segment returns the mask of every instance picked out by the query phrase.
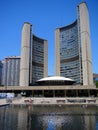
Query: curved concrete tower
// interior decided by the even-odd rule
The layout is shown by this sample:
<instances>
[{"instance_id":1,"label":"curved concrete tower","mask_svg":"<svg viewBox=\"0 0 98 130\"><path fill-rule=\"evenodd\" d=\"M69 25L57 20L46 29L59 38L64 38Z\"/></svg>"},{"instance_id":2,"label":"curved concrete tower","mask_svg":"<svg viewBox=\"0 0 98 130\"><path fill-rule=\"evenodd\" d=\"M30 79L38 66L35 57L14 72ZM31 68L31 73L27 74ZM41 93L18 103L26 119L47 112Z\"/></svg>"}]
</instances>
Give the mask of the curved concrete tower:
<instances>
[{"instance_id":1,"label":"curved concrete tower","mask_svg":"<svg viewBox=\"0 0 98 130\"><path fill-rule=\"evenodd\" d=\"M30 48L31 44L31 38L32 40L31 35L32 37L31 33L31 29L32 25L30 23L26 22L25 22L23 26L22 33L22 43L21 52L21 56L20 71L20 86L29 86L29 70L30 66L29 68L30 62L30 53L31 51L30 50L31 46Z\"/></svg>"},{"instance_id":2,"label":"curved concrete tower","mask_svg":"<svg viewBox=\"0 0 98 130\"><path fill-rule=\"evenodd\" d=\"M92 66L92 59L91 52L90 33L89 19L89 15L88 8L85 2L83 2L79 4L78 9L78 14L79 14L78 16L80 32L80 43L81 49L82 55L81 53L82 58L82 62L83 78L83 85L93 85L93 81Z\"/></svg>"},{"instance_id":3,"label":"curved concrete tower","mask_svg":"<svg viewBox=\"0 0 98 130\"><path fill-rule=\"evenodd\" d=\"M55 38L56 44L56 75L60 75L69 78L74 79L76 82L76 84L86 85L91 86L93 86L93 82L92 65L91 47L90 42L90 32L89 19L89 15L88 8L85 2L81 2L77 7L77 19L72 23L66 26L62 27L56 29L55 34L56 40Z\"/></svg>"}]
</instances>

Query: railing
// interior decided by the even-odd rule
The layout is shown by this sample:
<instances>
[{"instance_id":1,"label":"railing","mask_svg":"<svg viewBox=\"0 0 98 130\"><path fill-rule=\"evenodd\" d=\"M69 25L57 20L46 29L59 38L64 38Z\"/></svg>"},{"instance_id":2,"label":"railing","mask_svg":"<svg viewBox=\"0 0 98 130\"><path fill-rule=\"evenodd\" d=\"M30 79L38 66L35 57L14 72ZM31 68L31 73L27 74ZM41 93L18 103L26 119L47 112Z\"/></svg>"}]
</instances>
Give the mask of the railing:
<instances>
[{"instance_id":1,"label":"railing","mask_svg":"<svg viewBox=\"0 0 98 130\"><path fill-rule=\"evenodd\" d=\"M20 99L16 99L14 100L13 98L12 104L25 104L40 105L45 105L43 104L47 105L50 104L50 105L54 104L52 105L58 105L62 104L60 105L74 104L94 104L98 105L98 98L93 98L95 97L91 98L93 97L89 98L85 98L87 97L82 98L76 97L78 98L46 98L42 97L44 98L41 97L37 98L33 97L29 97L25 98L26 97L22 98L19 100Z\"/></svg>"},{"instance_id":2,"label":"railing","mask_svg":"<svg viewBox=\"0 0 98 130\"><path fill-rule=\"evenodd\" d=\"M48 104L64 104L62 105L66 104L64 105L69 104L98 104L98 100L94 98L87 98L83 97L85 98L32 98L28 100L29 99L24 100L24 103L32 103L32 104L36 105L39 104L37 105Z\"/></svg>"}]
</instances>

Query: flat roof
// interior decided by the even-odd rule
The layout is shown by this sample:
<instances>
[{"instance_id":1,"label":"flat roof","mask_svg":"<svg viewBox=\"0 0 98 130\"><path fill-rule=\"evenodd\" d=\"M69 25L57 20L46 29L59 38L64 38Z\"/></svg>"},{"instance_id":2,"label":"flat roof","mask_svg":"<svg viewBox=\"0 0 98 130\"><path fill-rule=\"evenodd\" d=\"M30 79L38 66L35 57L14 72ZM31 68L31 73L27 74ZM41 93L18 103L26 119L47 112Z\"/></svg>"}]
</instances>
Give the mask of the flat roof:
<instances>
[{"instance_id":1,"label":"flat roof","mask_svg":"<svg viewBox=\"0 0 98 130\"><path fill-rule=\"evenodd\" d=\"M57 86L51 86L53 85L49 86L48 85L46 86L8 86L0 87L0 91L6 91L10 90L11 91L16 90L14 91L21 90L19 91L25 90L29 90L27 91L32 90L32 91L35 90L98 90L98 88L94 88L96 87L92 85L90 86L86 85L88 86L76 85L66 85L68 86L65 85L61 86L63 85Z\"/></svg>"}]
</instances>

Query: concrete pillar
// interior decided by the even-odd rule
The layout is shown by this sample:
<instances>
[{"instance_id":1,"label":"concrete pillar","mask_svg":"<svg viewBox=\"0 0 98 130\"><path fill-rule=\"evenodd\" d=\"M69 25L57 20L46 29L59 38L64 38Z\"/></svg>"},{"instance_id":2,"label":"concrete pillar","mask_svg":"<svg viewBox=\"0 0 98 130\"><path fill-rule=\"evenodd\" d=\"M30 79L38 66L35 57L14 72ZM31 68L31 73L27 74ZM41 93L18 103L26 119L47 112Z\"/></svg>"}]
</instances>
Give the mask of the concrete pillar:
<instances>
[{"instance_id":1,"label":"concrete pillar","mask_svg":"<svg viewBox=\"0 0 98 130\"><path fill-rule=\"evenodd\" d=\"M44 41L44 77L47 77L48 75L48 43L45 39Z\"/></svg>"},{"instance_id":2,"label":"concrete pillar","mask_svg":"<svg viewBox=\"0 0 98 130\"><path fill-rule=\"evenodd\" d=\"M53 90L53 97L55 97L55 90Z\"/></svg>"},{"instance_id":3,"label":"concrete pillar","mask_svg":"<svg viewBox=\"0 0 98 130\"><path fill-rule=\"evenodd\" d=\"M32 97L34 97L34 90L32 90Z\"/></svg>"},{"instance_id":4,"label":"concrete pillar","mask_svg":"<svg viewBox=\"0 0 98 130\"><path fill-rule=\"evenodd\" d=\"M82 62L83 78L83 85L93 85L93 81L92 66L92 59L91 52L90 33L89 19L89 15L88 8L85 2L81 2L83 3L79 4L78 8L79 14L78 16L80 29L80 38L81 36L80 42L81 46L82 58Z\"/></svg>"},{"instance_id":5,"label":"concrete pillar","mask_svg":"<svg viewBox=\"0 0 98 130\"><path fill-rule=\"evenodd\" d=\"M44 98L44 90L42 90L42 94Z\"/></svg>"},{"instance_id":6,"label":"concrete pillar","mask_svg":"<svg viewBox=\"0 0 98 130\"><path fill-rule=\"evenodd\" d=\"M20 70L20 86L29 86L29 77L30 63L29 65L30 61L30 54L31 40L32 37L31 32L31 26L32 28L31 24L26 22L27 23L24 23L22 31L22 40L21 55Z\"/></svg>"},{"instance_id":7,"label":"concrete pillar","mask_svg":"<svg viewBox=\"0 0 98 130\"><path fill-rule=\"evenodd\" d=\"M66 90L64 90L65 96L66 98Z\"/></svg>"},{"instance_id":8,"label":"concrete pillar","mask_svg":"<svg viewBox=\"0 0 98 130\"><path fill-rule=\"evenodd\" d=\"M90 97L90 90L88 90L88 97Z\"/></svg>"},{"instance_id":9,"label":"concrete pillar","mask_svg":"<svg viewBox=\"0 0 98 130\"><path fill-rule=\"evenodd\" d=\"M78 90L76 88L75 92L76 90L76 97L78 97Z\"/></svg>"},{"instance_id":10,"label":"concrete pillar","mask_svg":"<svg viewBox=\"0 0 98 130\"><path fill-rule=\"evenodd\" d=\"M58 29L56 29L55 34L55 39L56 37L55 42L56 46L55 44L56 49L55 47L56 55L56 75L59 76L60 76L60 39L59 34L60 36L60 30Z\"/></svg>"}]
</instances>

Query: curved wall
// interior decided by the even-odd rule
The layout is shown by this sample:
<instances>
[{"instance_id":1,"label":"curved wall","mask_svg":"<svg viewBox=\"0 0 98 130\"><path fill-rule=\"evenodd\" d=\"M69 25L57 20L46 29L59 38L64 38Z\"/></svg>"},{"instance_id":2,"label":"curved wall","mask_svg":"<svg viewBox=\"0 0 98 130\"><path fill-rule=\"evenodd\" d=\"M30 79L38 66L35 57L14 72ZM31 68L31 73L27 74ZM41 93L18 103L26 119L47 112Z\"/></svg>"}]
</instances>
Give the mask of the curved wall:
<instances>
[{"instance_id":1,"label":"curved wall","mask_svg":"<svg viewBox=\"0 0 98 130\"><path fill-rule=\"evenodd\" d=\"M93 85L93 81L92 66L91 46L90 43L90 35L89 18L89 14L87 6L85 2L81 2L77 7L77 20L73 23L67 26L59 28L57 28L55 33L56 37L56 58L56 75L61 76L59 75L73 79L76 81L76 84L91 85Z\"/></svg>"},{"instance_id":2,"label":"curved wall","mask_svg":"<svg viewBox=\"0 0 98 130\"><path fill-rule=\"evenodd\" d=\"M75 21L75 22L67 26L63 27L59 29L60 31L60 68L61 76L67 77L75 80L77 82L75 83L80 83L80 77L79 79L80 75L79 62L79 54L78 39L78 30L77 21Z\"/></svg>"},{"instance_id":3,"label":"curved wall","mask_svg":"<svg viewBox=\"0 0 98 130\"><path fill-rule=\"evenodd\" d=\"M47 69L48 71L47 66L47 40L42 39L32 34L32 25L30 23L26 22L25 22L23 26L22 33L22 39L21 56L20 73L20 86L25 86L34 85L36 81L46 76L47 76Z\"/></svg>"},{"instance_id":4,"label":"curved wall","mask_svg":"<svg viewBox=\"0 0 98 130\"><path fill-rule=\"evenodd\" d=\"M33 40L31 41L33 42L32 49L32 82L33 84L38 80L44 77L44 40L40 38L35 36L34 34L32 37Z\"/></svg>"}]
</instances>

